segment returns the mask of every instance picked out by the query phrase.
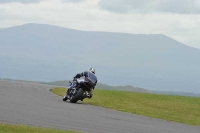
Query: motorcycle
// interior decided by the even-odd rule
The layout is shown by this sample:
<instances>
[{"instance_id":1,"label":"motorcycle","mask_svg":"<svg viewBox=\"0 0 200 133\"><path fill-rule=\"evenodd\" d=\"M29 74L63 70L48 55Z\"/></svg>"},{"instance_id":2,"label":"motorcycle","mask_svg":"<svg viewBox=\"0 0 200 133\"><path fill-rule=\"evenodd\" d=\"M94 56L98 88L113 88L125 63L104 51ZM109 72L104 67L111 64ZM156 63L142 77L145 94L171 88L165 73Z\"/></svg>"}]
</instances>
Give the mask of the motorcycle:
<instances>
[{"instance_id":1,"label":"motorcycle","mask_svg":"<svg viewBox=\"0 0 200 133\"><path fill-rule=\"evenodd\" d=\"M76 80L72 82L68 82L70 83L68 89L69 92L66 92L66 95L63 97L63 101L70 100L71 103L75 103L79 100L80 100L85 96L83 95L88 95L88 93L90 90L91 88L92 90L93 82L92 84L91 80L88 79L84 77L80 79L76 79Z\"/></svg>"}]
</instances>

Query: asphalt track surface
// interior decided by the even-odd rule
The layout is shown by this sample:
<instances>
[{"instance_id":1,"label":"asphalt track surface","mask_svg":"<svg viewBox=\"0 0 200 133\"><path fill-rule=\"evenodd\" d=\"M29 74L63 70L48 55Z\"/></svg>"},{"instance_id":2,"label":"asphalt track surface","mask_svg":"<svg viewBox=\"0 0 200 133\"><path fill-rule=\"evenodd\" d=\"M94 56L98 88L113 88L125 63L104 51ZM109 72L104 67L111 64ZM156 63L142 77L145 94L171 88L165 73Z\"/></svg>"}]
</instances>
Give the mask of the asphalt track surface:
<instances>
[{"instance_id":1,"label":"asphalt track surface","mask_svg":"<svg viewBox=\"0 0 200 133\"><path fill-rule=\"evenodd\" d=\"M68 102L63 102L61 97L54 94L48 91L54 87L52 86L31 83L27 83L11 81L0 81L0 122L5 123L18 124L22 124L36 126L68 130L81 131L87 133L200 133L200 126L193 126L151 118L122 112L104 108L86 104L83 102L78 102L77 104L73 104Z\"/></svg>"}]
</instances>

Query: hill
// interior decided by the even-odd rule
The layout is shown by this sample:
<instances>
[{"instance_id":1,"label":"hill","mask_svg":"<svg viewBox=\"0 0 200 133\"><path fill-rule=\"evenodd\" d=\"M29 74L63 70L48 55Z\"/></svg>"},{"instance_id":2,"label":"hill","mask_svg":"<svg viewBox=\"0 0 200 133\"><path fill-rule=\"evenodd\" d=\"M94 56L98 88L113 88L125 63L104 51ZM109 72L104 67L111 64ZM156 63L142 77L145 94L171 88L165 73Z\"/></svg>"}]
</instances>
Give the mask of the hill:
<instances>
[{"instance_id":1,"label":"hill","mask_svg":"<svg viewBox=\"0 0 200 133\"><path fill-rule=\"evenodd\" d=\"M103 32L85 31L81 31L43 24L26 24L24 25L7 28L0 30L0 63L0 78L7 78L49 82L59 80L71 79L76 73L84 71L91 66L96 68L98 80L102 83L114 86L124 86L129 85L152 90L182 92L200 93L200 86L199 82L200 72L200 50L185 45L171 38L164 35L154 34L137 34L115 33Z\"/></svg>"},{"instance_id":2,"label":"hill","mask_svg":"<svg viewBox=\"0 0 200 133\"><path fill-rule=\"evenodd\" d=\"M146 89L130 86L110 86L105 84L99 83L97 83L96 88L100 89L115 90L122 90L126 91L141 92L145 92L148 90L144 90ZM70 86L69 85L69 80L62 80L64 81L59 81L47 82L44 84L54 85L66 87Z\"/></svg>"}]
</instances>

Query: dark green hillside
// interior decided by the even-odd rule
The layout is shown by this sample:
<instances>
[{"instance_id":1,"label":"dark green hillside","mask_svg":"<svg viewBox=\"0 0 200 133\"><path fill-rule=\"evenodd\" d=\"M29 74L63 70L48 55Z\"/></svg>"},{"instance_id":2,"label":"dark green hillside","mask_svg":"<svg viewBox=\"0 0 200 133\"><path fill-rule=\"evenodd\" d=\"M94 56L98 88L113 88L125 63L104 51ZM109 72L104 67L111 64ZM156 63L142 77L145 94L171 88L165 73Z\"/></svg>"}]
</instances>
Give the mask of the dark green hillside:
<instances>
[{"instance_id":1,"label":"dark green hillside","mask_svg":"<svg viewBox=\"0 0 200 133\"><path fill-rule=\"evenodd\" d=\"M173 95L182 96L199 97L200 97L200 94L191 93L183 92L167 91L158 91L145 89L137 87L129 86L131 85L121 86L110 86L105 84L99 83L98 83L96 87L96 88L100 89L111 90L120 90L134 92L143 92L155 94ZM36 83L43 84L51 85L56 86L68 87L69 85L69 80L65 80L49 82L33 81L20 80L6 79L0 79L1 80L17 81L22 82Z\"/></svg>"}]
</instances>

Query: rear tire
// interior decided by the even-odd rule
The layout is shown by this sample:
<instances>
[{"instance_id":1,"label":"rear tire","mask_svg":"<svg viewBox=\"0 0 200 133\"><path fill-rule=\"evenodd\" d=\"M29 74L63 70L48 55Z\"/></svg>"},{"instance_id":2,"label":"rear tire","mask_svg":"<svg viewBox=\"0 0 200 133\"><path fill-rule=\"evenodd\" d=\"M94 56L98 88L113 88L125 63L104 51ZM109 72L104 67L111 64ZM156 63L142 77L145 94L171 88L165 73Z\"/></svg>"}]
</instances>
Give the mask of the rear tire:
<instances>
[{"instance_id":1,"label":"rear tire","mask_svg":"<svg viewBox=\"0 0 200 133\"><path fill-rule=\"evenodd\" d=\"M70 100L71 103L76 103L79 99L80 101L80 97L83 95L84 91L82 88L80 88L75 96L72 96Z\"/></svg>"}]
</instances>

